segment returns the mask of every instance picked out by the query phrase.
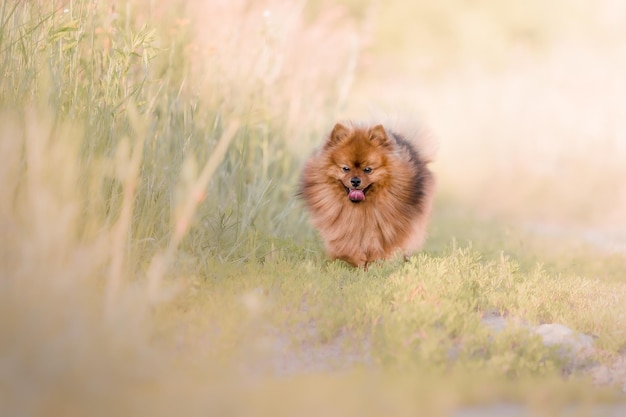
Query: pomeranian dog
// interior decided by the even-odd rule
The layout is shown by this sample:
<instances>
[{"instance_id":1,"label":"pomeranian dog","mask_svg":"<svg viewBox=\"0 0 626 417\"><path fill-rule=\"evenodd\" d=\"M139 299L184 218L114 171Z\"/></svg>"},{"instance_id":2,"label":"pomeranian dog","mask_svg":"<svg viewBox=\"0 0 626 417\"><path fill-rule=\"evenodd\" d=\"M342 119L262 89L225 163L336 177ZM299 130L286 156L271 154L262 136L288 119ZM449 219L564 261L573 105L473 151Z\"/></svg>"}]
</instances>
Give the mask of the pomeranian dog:
<instances>
[{"instance_id":1,"label":"pomeranian dog","mask_svg":"<svg viewBox=\"0 0 626 417\"><path fill-rule=\"evenodd\" d=\"M429 161L418 149L417 142L387 129L380 124L372 126L337 123L323 145L307 160L301 174L299 192L310 214L311 221L323 239L328 256L333 259L340 259L354 266L367 268L368 264L379 259L387 259L400 250L405 257L420 249L423 244L434 195L435 183L433 175L427 166Z\"/></svg>"}]
</instances>

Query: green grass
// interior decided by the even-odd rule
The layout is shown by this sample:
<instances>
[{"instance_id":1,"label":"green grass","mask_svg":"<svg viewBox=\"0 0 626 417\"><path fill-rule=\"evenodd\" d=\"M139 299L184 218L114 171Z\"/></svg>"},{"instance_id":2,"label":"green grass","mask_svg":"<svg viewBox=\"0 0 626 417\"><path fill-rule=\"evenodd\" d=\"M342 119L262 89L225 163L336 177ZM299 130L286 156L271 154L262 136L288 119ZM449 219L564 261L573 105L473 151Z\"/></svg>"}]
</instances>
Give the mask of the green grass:
<instances>
[{"instance_id":1,"label":"green grass","mask_svg":"<svg viewBox=\"0 0 626 417\"><path fill-rule=\"evenodd\" d=\"M469 404L511 402L527 404L539 413L573 404L618 400L619 383L595 387L585 369L597 363L612 364L626 347L624 257L560 238L535 236L508 217L486 218L473 202L456 193L449 159L436 167L442 180L427 246L406 263L399 259L374 264L366 271L329 261L295 194L300 164L339 114L347 112L353 77L362 77L360 37L374 33L353 31L365 15L341 16L333 9L235 3L197 7L183 3L168 6L140 0L118 1L115 8L82 0L66 3L0 2L0 233L0 415L125 415L290 414L387 415L444 414ZM596 354L581 363L544 346L528 328L544 323L559 323L595 337ZM512 325L496 334L480 321L487 314L502 314Z\"/></svg>"}]
</instances>

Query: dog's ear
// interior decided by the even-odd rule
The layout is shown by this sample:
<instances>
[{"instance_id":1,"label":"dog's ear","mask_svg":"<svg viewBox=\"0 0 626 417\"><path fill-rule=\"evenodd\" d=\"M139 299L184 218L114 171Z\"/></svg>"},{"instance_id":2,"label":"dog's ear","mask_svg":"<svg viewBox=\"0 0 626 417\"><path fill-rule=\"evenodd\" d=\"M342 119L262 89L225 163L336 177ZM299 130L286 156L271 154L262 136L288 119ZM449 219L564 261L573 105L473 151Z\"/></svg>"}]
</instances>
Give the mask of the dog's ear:
<instances>
[{"instance_id":1,"label":"dog's ear","mask_svg":"<svg viewBox=\"0 0 626 417\"><path fill-rule=\"evenodd\" d=\"M369 139L376 144L380 146L385 147L389 146L390 144L387 134L383 126L380 124L369 129Z\"/></svg>"},{"instance_id":2,"label":"dog's ear","mask_svg":"<svg viewBox=\"0 0 626 417\"><path fill-rule=\"evenodd\" d=\"M338 143L342 141L347 137L348 137L350 133L350 128L340 123L336 123L325 144L325 147L331 147Z\"/></svg>"}]
</instances>

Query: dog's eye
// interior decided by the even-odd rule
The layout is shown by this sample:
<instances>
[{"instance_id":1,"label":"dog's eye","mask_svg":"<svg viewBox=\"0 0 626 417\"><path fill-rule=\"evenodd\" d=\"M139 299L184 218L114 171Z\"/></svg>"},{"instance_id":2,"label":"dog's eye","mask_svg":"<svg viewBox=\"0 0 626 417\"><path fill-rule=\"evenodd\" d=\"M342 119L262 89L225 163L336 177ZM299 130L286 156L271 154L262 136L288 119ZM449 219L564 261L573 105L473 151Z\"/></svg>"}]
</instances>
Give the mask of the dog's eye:
<instances>
[{"instance_id":1,"label":"dog's eye","mask_svg":"<svg viewBox=\"0 0 626 417\"><path fill-rule=\"evenodd\" d=\"M343 172L349 172L350 170L350 168L346 166L343 166L342 168Z\"/></svg>"},{"instance_id":2,"label":"dog's eye","mask_svg":"<svg viewBox=\"0 0 626 417\"><path fill-rule=\"evenodd\" d=\"M367 174L371 173L374 170L370 167L367 167L363 169L363 172Z\"/></svg>"}]
</instances>

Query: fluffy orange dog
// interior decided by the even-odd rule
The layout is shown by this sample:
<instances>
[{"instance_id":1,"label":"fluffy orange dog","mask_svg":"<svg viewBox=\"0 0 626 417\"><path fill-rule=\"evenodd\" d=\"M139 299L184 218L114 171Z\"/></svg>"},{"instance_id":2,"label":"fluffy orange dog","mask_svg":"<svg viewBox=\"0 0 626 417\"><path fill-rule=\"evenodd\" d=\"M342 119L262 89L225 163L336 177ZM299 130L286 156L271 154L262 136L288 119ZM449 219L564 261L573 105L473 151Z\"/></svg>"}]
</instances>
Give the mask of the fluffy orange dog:
<instances>
[{"instance_id":1,"label":"fluffy orange dog","mask_svg":"<svg viewBox=\"0 0 626 417\"><path fill-rule=\"evenodd\" d=\"M368 263L376 260L389 258L397 251L402 251L405 257L420 249L423 244L434 193L434 178L427 166L428 161L420 152L414 144L399 134L386 129L382 125L366 126L337 123L323 146L308 159L301 174L299 193L303 198L310 213L313 226L317 228L323 238L328 255L333 259L341 259L352 265L367 268Z\"/></svg>"}]
</instances>

